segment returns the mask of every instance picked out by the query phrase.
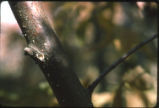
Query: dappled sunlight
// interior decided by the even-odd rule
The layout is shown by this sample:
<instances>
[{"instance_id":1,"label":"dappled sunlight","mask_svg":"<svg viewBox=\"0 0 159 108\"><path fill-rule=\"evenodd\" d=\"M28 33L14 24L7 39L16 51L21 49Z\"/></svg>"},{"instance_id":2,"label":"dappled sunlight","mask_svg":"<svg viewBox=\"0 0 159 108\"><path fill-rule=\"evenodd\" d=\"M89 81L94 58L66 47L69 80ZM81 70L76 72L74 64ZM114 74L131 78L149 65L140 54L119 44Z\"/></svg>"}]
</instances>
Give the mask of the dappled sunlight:
<instances>
[{"instance_id":1,"label":"dappled sunlight","mask_svg":"<svg viewBox=\"0 0 159 108\"><path fill-rule=\"evenodd\" d=\"M114 39L114 45L116 49L117 50L121 50L121 41L118 39Z\"/></svg>"},{"instance_id":2,"label":"dappled sunlight","mask_svg":"<svg viewBox=\"0 0 159 108\"><path fill-rule=\"evenodd\" d=\"M105 92L101 93L94 93L92 96L92 101L94 105L94 107L104 106L102 105L107 104L108 104L112 103L114 96L114 94L109 92Z\"/></svg>"},{"instance_id":3,"label":"dappled sunlight","mask_svg":"<svg viewBox=\"0 0 159 108\"><path fill-rule=\"evenodd\" d=\"M57 2L41 2L40 2L43 8L43 12L47 12L46 16L39 15L39 10L35 7L28 3L28 7L31 8L34 14L29 17L35 19L34 23L38 23L39 27L35 25L35 29L38 34L42 33L49 28L44 28L40 21L36 22L36 18L49 18L48 22L50 25L49 29L54 28L63 48L64 52L68 58L68 62L66 64L70 66L71 70L76 73L82 85L86 88L94 81L110 66L123 55L133 48L141 42L150 37L157 32L157 4L154 2L138 2L134 3L124 2ZM10 9L8 2L5 1L1 3L1 25L0 48L0 99L2 104L10 106L59 106L57 99L48 82L36 62L28 56L24 55L24 48L27 46L27 43L22 33ZM92 102L95 107L152 107L156 104L157 90L157 42L156 40L149 43L134 53L123 62L107 74L97 86L92 95ZM52 45L55 45L53 40L50 43L50 38L44 38L46 39L43 45L42 49L38 49L38 53L45 52L44 49L49 51ZM44 60L44 55L36 55L40 60ZM31 43L35 43L37 42L34 38ZM41 34L47 37L48 34ZM48 73L45 75L49 76L52 75ZM26 50L30 51L30 49L25 49Z\"/></svg>"}]
</instances>

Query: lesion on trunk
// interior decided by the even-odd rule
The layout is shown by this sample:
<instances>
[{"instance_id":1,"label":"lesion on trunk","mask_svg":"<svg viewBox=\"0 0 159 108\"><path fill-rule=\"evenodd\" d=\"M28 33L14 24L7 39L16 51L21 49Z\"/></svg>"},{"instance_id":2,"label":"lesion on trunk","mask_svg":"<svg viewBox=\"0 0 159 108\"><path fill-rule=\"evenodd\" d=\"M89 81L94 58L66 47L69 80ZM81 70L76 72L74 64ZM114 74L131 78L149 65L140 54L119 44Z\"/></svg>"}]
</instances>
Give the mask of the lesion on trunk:
<instances>
[{"instance_id":1,"label":"lesion on trunk","mask_svg":"<svg viewBox=\"0 0 159 108\"><path fill-rule=\"evenodd\" d=\"M33 58L35 62L37 62L42 70L43 73L48 81L56 96L58 101L61 106L84 106L91 107L93 106L91 100L90 96L87 89L82 86L76 74L71 70L67 57L57 36L54 30L51 25L50 26L49 20L42 9L41 4L37 2L10 2L10 5L12 9L14 14L27 42L27 47L24 49L25 53Z\"/></svg>"}]
</instances>

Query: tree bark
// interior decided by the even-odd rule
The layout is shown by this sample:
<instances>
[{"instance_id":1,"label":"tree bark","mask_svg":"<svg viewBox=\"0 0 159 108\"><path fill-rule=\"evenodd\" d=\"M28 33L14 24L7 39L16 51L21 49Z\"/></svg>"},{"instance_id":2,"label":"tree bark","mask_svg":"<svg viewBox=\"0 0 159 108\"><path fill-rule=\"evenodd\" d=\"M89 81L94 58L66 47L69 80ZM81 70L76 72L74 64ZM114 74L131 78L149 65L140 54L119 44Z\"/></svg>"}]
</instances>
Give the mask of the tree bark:
<instances>
[{"instance_id":1,"label":"tree bark","mask_svg":"<svg viewBox=\"0 0 159 108\"><path fill-rule=\"evenodd\" d=\"M59 40L56 35L52 27L51 26L47 17L39 2L13 2L9 1L10 5L13 12L22 31L27 42L28 46L24 49L27 55L28 55L34 59L37 64L39 64L40 67L45 76L54 92L55 96L56 96L58 101L61 106L79 106L92 107L91 99L87 89L84 88L81 84L75 73L71 69L67 59L66 55L63 50Z\"/></svg>"}]
</instances>

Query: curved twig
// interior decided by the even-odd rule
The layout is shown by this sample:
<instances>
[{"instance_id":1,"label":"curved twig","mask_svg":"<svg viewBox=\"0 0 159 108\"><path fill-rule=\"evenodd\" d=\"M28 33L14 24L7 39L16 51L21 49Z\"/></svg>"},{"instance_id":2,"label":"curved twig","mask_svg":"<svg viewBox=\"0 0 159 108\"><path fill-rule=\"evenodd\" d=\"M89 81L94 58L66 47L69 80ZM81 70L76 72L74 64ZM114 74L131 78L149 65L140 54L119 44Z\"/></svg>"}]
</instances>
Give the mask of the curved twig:
<instances>
[{"instance_id":1,"label":"curved twig","mask_svg":"<svg viewBox=\"0 0 159 108\"><path fill-rule=\"evenodd\" d=\"M92 93L95 88L99 83L105 76L106 75L112 70L120 64L129 56L135 52L140 48L142 47L154 39L157 38L157 34L155 34L155 35L148 39L140 43L135 47L130 50L115 62L102 73L100 75L90 86L88 86L89 93L92 94Z\"/></svg>"}]
</instances>

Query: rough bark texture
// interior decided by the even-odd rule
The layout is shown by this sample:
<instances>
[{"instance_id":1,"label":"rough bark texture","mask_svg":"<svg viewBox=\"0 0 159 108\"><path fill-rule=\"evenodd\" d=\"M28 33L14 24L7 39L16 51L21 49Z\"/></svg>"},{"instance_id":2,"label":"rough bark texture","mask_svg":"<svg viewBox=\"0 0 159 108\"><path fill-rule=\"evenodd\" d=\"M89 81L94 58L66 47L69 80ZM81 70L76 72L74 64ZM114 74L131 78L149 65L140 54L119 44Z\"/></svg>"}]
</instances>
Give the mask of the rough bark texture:
<instances>
[{"instance_id":1,"label":"rough bark texture","mask_svg":"<svg viewBox=\"0 0 159 108\"><path fill-rule=\"evenodd\" d=\"M45 14L39 2L10 2L10 5L13 12L22 31L26 39L27 43L28 46L24 49L26 53L27 54L33 58L39 65L53 90L55 95L56 96L58 101L61 106L79 106L92 107L91 99L90 97L87 89L83 88L79 80L74 72L70 70L68 61L57 37L50 24L48 19Z\"/></svg>"}]
</instances>

